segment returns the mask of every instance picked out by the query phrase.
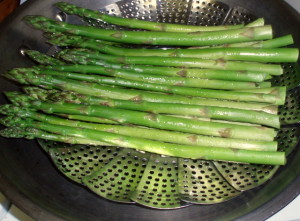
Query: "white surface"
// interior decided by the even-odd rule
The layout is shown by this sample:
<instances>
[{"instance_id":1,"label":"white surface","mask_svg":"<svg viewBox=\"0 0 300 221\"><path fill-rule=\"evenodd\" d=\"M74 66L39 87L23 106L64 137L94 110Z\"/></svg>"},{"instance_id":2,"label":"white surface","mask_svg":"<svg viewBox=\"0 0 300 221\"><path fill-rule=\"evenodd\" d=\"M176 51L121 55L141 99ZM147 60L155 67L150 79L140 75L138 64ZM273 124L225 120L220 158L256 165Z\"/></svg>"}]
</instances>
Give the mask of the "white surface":
<instances>
[{"instance_id":1,"label":"white surface","mask_svg":"<svg viewBox=\"0 0 300 221\"><path fill-rule=\"evenodd\" d=\"M270 218L266 220L268 221L300 221L300 196L299 196L294 200L290 203L290 204L274 215Z\"/></svg>"},{"instance_id":2,"label":"white surface","mask_svg":"<svg viewBox=\"0 0 300 221\"><path fill-rule=\"evenodd\" d=\"M16 206L12 205L9 211L6 216L2 219L0 219L2 221L36 221L34 220L30 217L24 213L19 209Z\"/></svg>"},{"instance_id":3,"label":"white surface","mask_svg":"<svg viewBox=\"0 0 300 221\"><path fill-rule=\"evenodd\" d=\"M1 220L6 216L7 210L8 210L10 206L10 202L5 198L3 194L0 193L0 220Z\"/></svg>"},{"instance_id":4,"label":"white surface","mask_svg":"<svg viewBox=\"0 0 300 221\"><path fill-rule=\"evenodd\" d=\"M292 6L299 12L300 12L300 0L286 0L286 2L287 2Z\"/></svg>"}]
</instances>

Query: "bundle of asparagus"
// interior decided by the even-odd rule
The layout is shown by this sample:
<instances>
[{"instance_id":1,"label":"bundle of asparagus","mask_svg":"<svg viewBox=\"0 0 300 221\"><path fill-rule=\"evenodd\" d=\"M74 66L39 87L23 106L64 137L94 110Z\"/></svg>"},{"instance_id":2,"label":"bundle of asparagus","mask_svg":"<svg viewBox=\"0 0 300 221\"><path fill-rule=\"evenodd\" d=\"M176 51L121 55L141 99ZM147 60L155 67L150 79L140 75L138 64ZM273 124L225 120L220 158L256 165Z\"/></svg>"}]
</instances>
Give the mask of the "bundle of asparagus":
<instances>
[{"instance_id":1,"label":"bundle of asparagus","mask_svg":"<svg viewBox=\"0 0 300 221\"><path fill-rule=\"evenodd\" d=\"M102 145L117 146L171 156L186 158L261 164L284 165L286 160L284 152L277 152L277 143L274 139L280 126L279 117L277 113L278 106L285 103L286 87L271 87L270 78L284 73L279 62L296 62L298 58L298 48L281 48L294 43L291 35L273 38L272 26L264 24L264 19L259 19L247 25L235 25L207 27L159 23L115 17L75 6L71 4L60 2L55 5L64 12L129 28L125 31L108 30L82 25L75 25L39 16L26 16L25 22L42 31L50 44L61 47L61 51L52 57L29 49L24 52L39 65L28 68L14 68L3 75L7 78L27 86L23 87L23 92L5 92L11 103L0 106L0 113L7 116L0 120L7 128L0 132L2 136L33 139L39 138L74 144Z\"/></svg>"}]
</instances>

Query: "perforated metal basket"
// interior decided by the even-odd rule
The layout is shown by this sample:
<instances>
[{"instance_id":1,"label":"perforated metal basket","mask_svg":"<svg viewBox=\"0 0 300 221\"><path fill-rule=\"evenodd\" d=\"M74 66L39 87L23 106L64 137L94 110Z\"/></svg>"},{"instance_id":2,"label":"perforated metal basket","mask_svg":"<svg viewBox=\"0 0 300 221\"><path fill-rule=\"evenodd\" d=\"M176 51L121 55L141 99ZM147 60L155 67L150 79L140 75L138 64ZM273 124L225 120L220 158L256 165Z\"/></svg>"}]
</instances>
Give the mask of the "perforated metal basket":
<instances>
[{"instance_id":1,"label":"perforated metal basket","mask_svg":"<svg viewBox=\"0 0 300 221\"><path fill-rule=\"evenodd\" d=\"M233 163L186 159L160 156L155 154L143 153L129 149L106 147L84 146L75 146L50 142L40 141L41 145L47 149L55 164L67 177L85 186L97 194L107 199L124 203L135 203L158 209L173 209L188 206L194 204L212 204L224 202L233 198L245 191L256 187L268 181L278 169L278 166L260 165L250 165ZM202 26L211 25L234 24L246 24L258 18L242 7L231 8L226 4L219 1L157 0L125 0L116 2L98 10L104 13L116 16L159 22L177 23ZM297 86L300 81L300 76L297 64L281 64L284 68L284 75L274 78L272 84L276 86L286 86L291 89L287 96L287 103L280 110L281 121L282 125L297 123L300 117L297 113ZM298 128L285 127L280 130L276 139L279 143L279 150L289 154L298 142ZM109 29L125 29L119 26L108 24L99 20L83 19L88 25ZM60 20L79 23L77 19L62 12L58 12L56 18ZM58 51L56 47L49 49L48 54Z\"/></svg>"},{"instance_id":2,"label":"perforated metal basket","mask_svg":"<svg viewBox=\"0 0 300 221\"><path fill-rule=\"evenodd\" d=\"M131 149L99 146L70 145L38 140L45 153L29 147L31 153L27 153L23 150L28 143L18 143L11 149L20 153L15 155L7 150L4 160L12 157L14 161L21 160L21 164L17 164L16 171L24 166L28 175L38 176L40 181L31 177L28 182L33 182L37 189L32 192L29 184L22 188L29 192L31 197L37 200L39 193L45 194L45 188L48 187L47 199L66 203L54 205L42 200L34 202L40 207L49 209L57 220L90 220L199 220L200 215L203 220L228 220L242 216L244 221L248 219L244 215L268 202L281 192L300 172L295 158L300 157L297 149L299 134L299 128L297 124L300 120L299 107L299 100L300 96L298 85L300 80L298 64L283 64L285 73L271 81L274 86L285 85L289 88L286 104L280 108L280 114L282 126L276 138L279 144L279 151L285 151L289 156L287 165L283 167L260 165L252 165L177 158L139 152ZM284 16L278 13L283 5L277 1L240 1L230 0L226 1L190 0L124 0L122 1L95 1L87 2L75 1L76 4L110 14L123 17L154 21L198 25L215 25L248 23L259 17L265 17L267 22L274 24L275 34L279 36L292 33L298 35L292 28L298 21L293 20L293 16ZM24 39L15 41L18 49L27 48L36 49L52 54L59 49L45 45L40 33L31 30ZM51 7L54 1L48 1L39 4L37 0L35 4L40 10L43 15L74 23L81 23L81 20L73 16L69 16ZM116 26L93 20L84 20L93 26L116 29L123 29ZM13 175L8 175L15 184L27 180ZM15 66L9 60L13 54L5 57L7 70ZM264 219L272 213L269 208L267 216L261 212L251 218L258 217ZM32 5L30 13L40 14L38 9L34 10ZM20 56L20 60L27 65L33 65ZM182 209L160 211L147 208L164 209ZM23 26L13 29L24 33ZM48 163L47 153L52 158L52 164ZM31 155L38 158L30 162ZM50 180L55 178L61 186ZM6 169L11 164L6 160ZM293 174L287 170L293 167ZM296 39L296 48L300 45ZM41 218L41 214L32 213ZM0 160L0 168L4 167ZM14 86L7 86L10 90ZM56 166L61 173L57 173ZM3 39L8 42L8 37Z\"/></svg>"}]
</instances>

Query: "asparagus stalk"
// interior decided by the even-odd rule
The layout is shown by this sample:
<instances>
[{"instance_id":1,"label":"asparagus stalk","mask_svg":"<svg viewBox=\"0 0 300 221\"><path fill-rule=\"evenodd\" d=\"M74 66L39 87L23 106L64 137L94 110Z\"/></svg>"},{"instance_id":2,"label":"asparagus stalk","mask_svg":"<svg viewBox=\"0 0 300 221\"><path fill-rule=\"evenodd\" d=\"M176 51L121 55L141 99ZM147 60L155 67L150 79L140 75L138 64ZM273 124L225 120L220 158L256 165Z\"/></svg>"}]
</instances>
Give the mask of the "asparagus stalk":
<instances>
[{"instance_id":1,"label":"asparagus stalk","mask_svg":"<svg viewBox=\"0 0 300 221\"><path fill-rule=\"evenodd\" d=\"M177 95L162 94L158 93L154 93L138 90L131 90L119 88L115 88L87 82L83 83L79 81L51 76L36 75L31 73L23 73L19 74L16 72L11 71L3 75L10 79L18 82L22 84L30 84L43 87L56 89L73 91L81 94L88 95L104 97L114 99L129 100L137 102L146 101L152 102L171 103L176 103L191 104L209 106L214 106L235 108L239 109L252 110L263 111L269 113L276 114L278 110L277 106L268 104L260 103L251 103L228 101L209 99L202 98L198 97L188 97Z\"/></svg>"},{"instance_id":2,"label":"asparagus stalk","mask_svg":"<svg viewBox=\"0 0 300 221\"><path fill-rule=\"evenodd\" d=\"M68 60L76 59L76 56L84 56L91 59L98 60L102 60L113 63L131 64L146 65L163 66L197 68L208 68L222 70L245 71L263 72L267 74L275 75L279 75L283 74L283 70L281 66L276 64L265 64L253 62L235 61L226 61L223 59L209 60L196 58L192 58L182 57L184 58L172 57L142 56L119 56L103 54L96 52L89 51L76 49L66 49L61 54L61 58Z\"/></svg>"},{"instance_id":3,"label":"asparagus stalk","mask_svg":"<svg viewBox=\"0 0 300 221\"><path fill-rule=\"evenodd\" d=\"M165 67L156 66L138 65L127 65L117 64L105 62L99 62L87 61L84 59L79 63L90 63L91 65L87 64L83 65L77 64L73 65L45 66L42 68L52 70L68 72L93 73L99 73L98 69L102 68L98 66L103 66L107 68L111 68L121 70L127 70L142 74L153 74L161 76L179 77L186 78L216 79L217 80L239 81L254 82L261 82L270 79L270 75L264 73L254 72L248 72L220 70L208 69L185 68Z\"/></svg>"},{"instance_id":4,"label":"asparagus stalk","mask_svg":"<svg viewBox=\"0 0 300 221\"><path fill-rule=\"evenodd\" d=\"M265 25L265 21L264 18L259 18L247 24L246 27L254 27L261 26Z\"/></svg>"},{"instance_id":5,"label":"asparagus stalk","mask_svg":"<svg viewBox=\"0 0 300 221\"><path fill-rule=\"evenodd\" d=\"M24 53L30 58L34 61L40 64L45 65L63 65L66 63L62 61L53 57L47 55L34 50L24 50Z\"/></svg>"},{"instance_id":6,"label":"asparagus stalk","mask_svg":"<svg viewBox=\"0 0 300 221\"><path fill-rule=\"evenodd\" d=\"M113 108L104 106L92 105L70 104L64 103L60 104L39 102L40 101L34 101L28 107L38 109L50 113L77 114L97 117L101 117L117 121L121 123L130 123L142 126L151 127L161 129L205 135L229 138L235 138L268 141L272 141L276 135L276 131L274 129L263 127L255 127L231 124L199 121L168 116L137 111Z\"/></svg>"},{"instance_id":7,"label":"asparagus stalk","mask_svg":"<svg viewBox=\"0 0 300 221\"><path fill-rule=\"evenodd\" d=\"M57 100L55 95L59 93L60 91L56 90L48 90L37 87L33 87L27 86L28 87L23 87L22 90L26 93L28 101L31 98L36 100L47 101L49 100L55 102L59 101ZM73 120L79 120L83 121L100 123L107 124L119 124L113 120L109 120L105 118L93 117L84 116L78 115L62 115L64 114L60 115L60 116ZM10 101L14 104L19 105L21 102L21 105L25 106L27 104L24 104L21 100L16 98L21 95L20 94L19 92L5 92L5 94ZM62 93L67 93L67 92L60 92ZM85 95L81 95L79 96L83 96Z\"/></svg>"},{"instance_id":8,"label":"asparagus stalk","mask_svg":"<svg viewBox=\"0 0 300 221\"><path fill-rule=\"evenodd\" d=\"M45 33L44 36L50 44L58 46L62 46L64 47L69 46L85 48L96 50L98 49L98 47L104 44L109 45L119 45L118 43L112 42L107 41L97 40L86 38L76 35L66 34L58 32L54 32L56 33Z\"/></svg>"},{"instance_id":9,"label":"asparagus stalk","mask_svg":"<svg viewBox=\"0 0 300 221\"><path fill-rule=\"evenodd\" d=\"M88 39L73 35L66 35L62 33L47 34L46 36L51 44L61 46L70 46L90 49L104 53L122 56L150 56L173 57L191 57L205 59L210 59L217 60L215 59L247 61L262 62L295 62L298 60L299 50L295 48L245 48L241 46L241 48L234 47L232 48L225 47L215 48L217 47L209 48L203 48L191 50L189 49L165 49L167 50L155 49L139 48L137 49L117 47L110 42Z\"/></svg>"},{"instance_id":10,"label":"asparagus stalk","mask_svg":"<svg viewBox=\"0 0 300 221\"><path fill-rule=\"evenodd\" d=\"M269 94L253 93L243 92L227 91L207 89L194 88L175 86L161 85L157 84L126 80L114 78L103 78L98 76L77 74L73 73L64 73L64 77L72 78L78 80L82 80L104 84L128 87L131 88L142 89L152 91L169 93L181 95L192 96L207 98L224 99L228 100L243 101L248 101L261 102L278 105L282 105L285 101L285 97L278 97L274 95ZM15 75L21 76L22 79L27 78L30 82L29 75L35 75L40 78L42 75L36 74L37 70L31 69L14 69L10 71L10 75ZM59 73L55 72L51 72L51 75L60 75ZM46 76L51 76L48 71ZM35 78L34 81L38 81ZM26 74L22 73L26 72ZM23 77L20 75L24 75ZM16 77L17 79L20 77Z\"/></svg>"},{"instance_id":11,"label":"asparagus stalk","mask_svg":"<svg viewBox=\"0 0 300 221\"><path fill-rule=\"evenodd\" d=\"M64 2L59 2L54 5L64 12L68 14L77 15L83 17L99 20L112 24L130 28L144 29L146 30L166 32L191 32L214 31L234 29L238 29L244 27L244 25L231 25L209 26L200 26L184 25L176 24L160 23L140 20L136 19L124 18L120 17L112 16L95 11L89 9L76 6L76 5ZM250 27L257 26L254 22ZM256 23L262 23L261 19Z\"/></svg>"},{"instance_id":12,"label":"asparagus stalk","mask_svg":"<svg viewBox=\"0 0 300 221\"><path fill-rule=\"evenodd\" d=\"M51 89L47 90L47 89L40 88L38 87L26 86L21 89L31 98L37 100L41 100L46 101L50 93L51 94L52 94L60 92L59 90ZM11 92L7 92L4 94L10 94L9 99L18 95L21 93L12 91Z\"/></svg>"},{"instance_id":13,"label":"asparagus stalk","mask_svg":"<svg viewBox=\"0 0 300 221\"><path fill-rule=\"evenodd\" d=\"M284 36L283 36L268 40L264 41L257 41L247 42L237 43L227 44L212 46L212 48L278 48L290 45L294 43L294 41L292 35L286 35ZM189 47L189 49L195 49L204 48L199 46L197 47Z\"/></svg>"},{"instance_id":14,"label":"asparagus stalk","mask_svg":"<svg viewBox=\"0 0 300 221\"><path fill-rule=\"evenodd\" d=\"M112 144L112 145L140 150L162 155L195 159L216 160L239 162L245 163L268 164L275 164L281 165L285 164L286 160L284 152L255 151L249 150L210 147L186 145L171 144L139 138L104 132L89 129L79 130L78 128L48 124L43 122L25 121L20 125L31 128L35 128L56 134L60 134L64 136L77 137L85 139L94 140ZM2 136L14 137L20 137L24 134L12 134L13 130L0 131Z\"/></svg>"},{"instance_id":15,"label":"asparagus stalk","mask_svg":"<svg viewBox=\"0 0 300 221\"><path fill-rule=\"evenodd\" d=\"M199 146L205 146L225 148L229 148L244 149L260 151L277 151L277 142L273 141L261 141L247 140L226 138L214 137L205 136L187 133L183 133L171 131L168 131L150 128L137 127L132 125L131 126L117 125L88 123L80 121L67 120L59 117L56 117L35 112L20 108L20 110L15 110L15 115L10 116L6 118L2 119L3 124L10 126L12 120L15 125L16 121L22 121L20 117L24 117L29 118L33 120L39 121L51 124L67 126L72 127L89 129L123 135L147 139L171 143L190 145Z\"/></svg>"},{"instance_id":16,"label":"asparagus stalk","mask_svg":"<svg viewBox=\"0 0 300 221\"><path fill-rule=\"evenodd\" d=\"M56 91L52 93L51 90L45 90L40 88L30 87L25 87L27 90L23 89L27 95L41 101L50 102L60 102L88 104L94 104L99 105L100 101L97 99L100 97L93 97L96 100L91 100L92 97L88 96L71 92L64 91L62 92ZM77 120L96 123L109 124L119 124L115 121L106 119L107 118L91 117L78 115L62 114L56 114L59 116L73 120ZM249 123L219 120L214 120L210 118L205 117L188 116L169 114L169 116L174 116L182 118L182 117L192 119L203 121L219 122L226 123L254 126L258 126L258 124ZM19 97L21 96L19 92L7 92L5 93L10 101L15 104L18 105L26 106L27 103L23 102ZM48 96L44 97L38 95L40 90L49 91ZM26 96L22 95L22 99L30 101L31 99ZM34 88L29 90L26 88ZM102 98L106 100L108 98Z\"/></svg>"},{"instance_id":17,"label":"asparagus stalk","mask_svg":"<svg viewBox=\"0 0 300 221\"><path fill-rule=\"evenodd\" d=\"M95 50L99 50L99 47L101 47L101 43L109 45L119 45L119 43L106 41L96 40L88 38L82 38L84 37L69 34L59 33L52 33L50 34L48 33L43 35L48 39L48 42L54 45L61 46L69 46L85 48ZM210 48L278 48L290 45L294 43L292 35L284 35L286 36L279 37L272 39L264 41L259 41L247 42L227 44L210 46ZM205 46L199 47L190 47L187 49L201 49L209 47Z\"/></svg>"},{"instance_id":18,"label":"asparagus stalk","mask_svg":"<svg viewBox=\"0 0 300 221\"><path fill-rule=\"evenodd\" d=\"M149 56L171 57L186 58L195 58L217 60L234 60L241 61L264 62L297 62L299 55L299 50L296 48L214 48L188 49L169 49L161 50L163 49L132 48L128 48L116 47L112 45L102 44L97 44L97 47L90 48L103 53L119 56Z\"/></svg>"},{"instance_id":19,"label":"asparagus stalk","mask_svg":"<svg viewBox=\"0 0 300 221\"><path fill-rule=\"evenodd\" d=\"M103 118L95 117L91 117L79 115L65 114L56 114L56 116L58 116L66 118L70 120L78 120L86 122L96 123L107 124L119 124L118 122L110 120ZM193 119L193 120L206 121L222 123L226 123L233 124L251 126L259 126L261 125L250 123L246 123L230 121L218 120L214 120L209 118L197 117L194 116L190 117L191 116L176 115L166 114L166 116L171 116L180 118ZM128 125L131 126L133 125Z\"/></svg>"},{"instance_id":20,"label":"asparagus stalk","mask_svg":"<svg viewBox=\"0 0 300 221\"><path fill-rule=\"evenodd\" d=\"M92 72L85 70L82 71L86 72L104 75L107 76L114 77L117 82L119 78L124 80L121 81L128 82L128 84L133 84L136 86L142 82L146 85L147 83L151 83L164 85L175 86L187 87L202 88L212 89L231 90L254 89L259 88L267 88L271 87L271 82L263 82L259 83L253 82L226 81L220 80L198 79L192 78L172 77L160 76L148 74L142 74L136 73L132 71L112 69L112 68L101 67L97 67L97 72ZM88 75L80 74L72 72L62 72L50 70L46 70L42 68L37 71L37 73L42 74L46 74L62 76L77 80L83 80L92 82L96 82L106 84L110 84L112 78L106 78L95 75ZM79 72L79 70L76 71Z\"/></svg>"},{"instance_id":21,"label":"asparagus stalk","mask_svg":"<svg viewBox=\"0 0 300 221\"><path fill-rule=\"evenodd\" d=\"M6 128L0 131L0 136L6 137L9 138L20 138L35 139L33 138L48 140L65 143L72 144L95 145L93 146L112 146L112 144L103 142L101 141L88 139L77 137L70 136L66 136L58 134L48 133L44 131L34 128L27 128L13 127L9 127L11 128Z\"/></svg>"},{"instance_id":22,"label":"asparagus stalk","mask_svg":"<svg viewBox=\"0 0 300 221\"><path fill-rule=\"evenodd\" d=\"M55 95L59 93L59 92L63 93L67 93L62 91L54 90L48 90L37 87L27 86L28 87L23 87L22 90L26 93L27 97L26 95L27 100L33 99L34 100L48 101L49 100L54 102L58 102ZM119 124L113 120L109 120L105 118L93 117L84 116L78 115L73 115L61 114L57 116L59 116L70 119L71 120L79 120L83 121L100 123L107 124ZM18 95L19 97L21 93L12 91L10 92L4 92L7 97L13 104L18 105L26 106L27 103L23 103L22 100L18 99ZM71 93L73 92L68 92Z\"/></svg>"},{"instance_id":23,"label":"asparagus stalk","mask_svg":"<svg viewBox=\"0 0 300 221\"><path fill-rule=\"evenodd\" d=\"M93 27L69 24L64 22L60 22L41 16L26 16L23 20L27 23L38 29L40 29L46 32L62 32L74 34L81 36L102 40L116 42L134 44L163 45L186 46L200 46L221 44L243 42L272 39L272 26L266 26L245 28L239 29L219 31L209 32L200 32L176 33L176 34L169 32L156 32L148 31L143 33L135 31L126 31L106 30Z\"/></svg>"},{"instance_id":24,"label":"asparagus stalk","mask_svg":"<svg viewBox=\"0 0 300 221\"><path fill-rule=\"evenodd\" d=\"M62 114L61 114L57 116L61 116L70 120L78 120L86 122L100 123L103 124L119 124L118 122L104 118L96 117L91 117L79 115Z\"/></svg>"},{"instance_id":25,"label":"asparagus stalk","mask_svg":"<svg viewBox=\"0 0 300 221\"><path fill-rule=\"evenodd\" d=\"M244 122L264 125L273 127L278 128L280 127L279 118L277 115L270 114L262 112L234 109L230 108L218 107L210 107L198 105L174 104L163 103L143 102L135 103L137 102L130 101L107 99L91 96L86 96L79 94L67 92L59 93L50 94L51 100L66 103L88 104L95 105L99 105L118 108L123 109L141 111L148 112L156 114L169 114L174 115L193 116L197 116L207 118L231 121ZM15 92L6 92L5 94L11 102L16 103L25 103L29 100L28 96ZM45 101L50 100L46 98Z\"/></svg>"},{"instance_id":26,"label":"asparagus stalk","mask_svg":"<svg viewBox=\"0 0 300 221\"><path fill-rule=\"evenodd\" d=\"M238 90L236 91L245 92L254 92L255 90L255 93L264 93L271 94L275 95L279 97L285 97L286 95L287 90L286 86L281 86L283 87L278 87L262 88L257 89L253 90L251 89L247 90L249 89Z\"/></svg>"},{"instance_id":27,"label":"asparagus stalk","mask_svg":"<svg viewBox=\"0 0 300 221\"><path fill-rule=\"evenodd\" d=\"M191 119L199 121L206 121L210 122L225 123L241 125L256 127L256 126L260 126L262 125L251 123L239 122L233 121L217 120L209 118L207 118L196 116L177 115L170 115L166 114L167 116L171 116L179 118Z\"/></svg>"},{"instance_id":28,"label":"asparagus stalk","mask_svg":"<svg viewBox=\"0 0 300 221\"><path fill-rule=\"evenodd\" d=\"M280 37L264 41L261 42L261 47L264 48L277 48L287 46L293 44L294 42L292 35L286 35L281 37Z\"/></svg>"}]
</instances>

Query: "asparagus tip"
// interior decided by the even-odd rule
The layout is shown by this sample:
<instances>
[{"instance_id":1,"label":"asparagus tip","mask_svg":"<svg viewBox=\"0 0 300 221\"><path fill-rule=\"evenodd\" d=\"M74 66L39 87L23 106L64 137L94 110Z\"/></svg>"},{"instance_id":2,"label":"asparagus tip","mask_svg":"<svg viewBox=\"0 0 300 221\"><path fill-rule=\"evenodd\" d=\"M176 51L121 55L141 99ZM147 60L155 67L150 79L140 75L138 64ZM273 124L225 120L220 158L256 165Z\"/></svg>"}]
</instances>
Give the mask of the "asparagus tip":
<instances>
[{"instance_id":1,"label":"asparagus tip","mask_svg":"<svg viewBox=\"0 0 300 221\"><path fill-rule=\"evenodd\" d=\"M43 16L35 15L28 15L23 18L23 21L27 24L32 26L37 29L40 29L47 32L54 32L56 31L54 27L53 29L53 24L55 24L59 25L61 22L56 21L52 19Z\"/></svg>"},{"instance_id":2,"label":"asparagus tip","mask_svg":"<svg viewBox=\"0 0 300 221\"><path fill-rule=\"evenodd\" d=\"M41 53L40 52L35 50L25 49L24 52L26 55L31 56L39 56Z\"/></svg>"},{"instance_id":3,"label":"asparagus tip","mask_svg":"<svg viewBox=\"0 0 300 221\"><path fill-rule=\"evenodd\" d=\"M43 16L37 15L27 15L23 17L23 21L28 24L31 25L35 26L36 24L40 22L49 20L49 19Z\"/></svg>"},{"instance_id":4,"label":"asparagus tip","mask_svg":"<svg viewBox=\"0 0 300 221\"><path fill-rule=\"evenodd\" d=\"M8 138L22 138L33 139L35 138L34 134L35 134L36 129L32 128L12 127L8 127L0 131L0 136Z\"/></svg>"},{"instance_id":5,"label":"asparagus tip","mask_svg":"<svg viewBox=\"0 0 300 221\"><path fill-rule=\"evenodd\" d=\"M0 131L0 136L8 138L23 138L25 134L24 133L24 129L19 127L9 127L11 128L6 128Z\"/></svg>"},{"instance_id":6,"label":"asparagus tip","mask_svg":"<svg viewBox=\"0 0 300 221\"><path fill-rule=\"evenodd\" d=\"M23 21L25 21L26 23L30 23L37 17L33 15L27 15L23 17Z\"/></svg>"},{"instance_id":7,"label":"asparagus tip","mask_svg":"<svg viewBox=\"0 0 300 221\"><path fill-rule=\"evenodd\" d=\"M6 97L10 100L13 104L22 106L24 107L29 106L29 103L34 100L36 100L35 98L28 96L19 92L5 92Z\"/></svg>"},{"instance_id":8,"label":"asparagus tip","mask_svg":"<svg viewBox=\"0 0 300 221\"><path fill-rule=\"evenodd\" d=\"M17 127L17 126L19 127L20 126L21 118L17 117L13 115L12 116L8 116L0 119L0 124L1 124L7 127Z\"/></svg>"},{"instance_id":9,"label":"asparagus tip","mask_svg":"<svg viewBox=\"0 0 300 221\"><path fill-rule=\"evenodd\" d=\"M68 14L75 14L76 12L76 8L78 8L74 5L70 4L66 2L58 2L53 5L62 11Z\"/></svg>"},{"instance_id":10,"label":"asparagus tip","mask_svg":"<svg viewBox=\"0 0 300 221\"><path fill-rule=\"evenodd\" d=\"M35 74L37 74L36 70L33 68L15 68L5 73L3 76L11 80L16 81L22 84L28 84L28 80L32 79L30 75Z\"/></svg>"},{"instance_id":11,"label":"asparagus tip","mask_svg":"<svg viewBox=\"0 0 300 221\"><path fill-rule=\"evenodd\" d=\"M27 87L23 87L22 89L26 94L32 98L33 98L36 100L47 100L47 98L49 95L50 94L57 92L57 90L47 90L42 88L30 86L25 86Z\"/></svg>"},{"instance_id":12,"label":"asparagus tip","mask_svg":"<svg viewBox=\"0 0 300 221\"><path fill-rule=\"evenodd\" d=\"M27 116L27 111L31 110L30 108L26 108L14 105L15 104L5 104L0 106L0 114L10 116L14 116L23 117Z\"/></svg>"},{"instance_id":13,"label":"asparagus tip","mask_svg":"<svg viewBox=\"0 0 300 221\"><path fill-rule=\"evenodd\" d=\"M3 92L6 97L11 101L11 99L13 99L15 97L20 95L21 93L17 91L5 91L7 92Z\"/></svg>"},{"instance_id":14,"label":"asparagus tip","mask_svg":"<svg viewBox=\"0 0 300 221\"><path fill-rule=\"evenodd\" d=\"M4 115L8 115L14 113L18 110L20 110L20 108L14 105L10 104L3 104L5 105L1 105L0 108L0 114Z\"/></svg>"}]
</instances>

